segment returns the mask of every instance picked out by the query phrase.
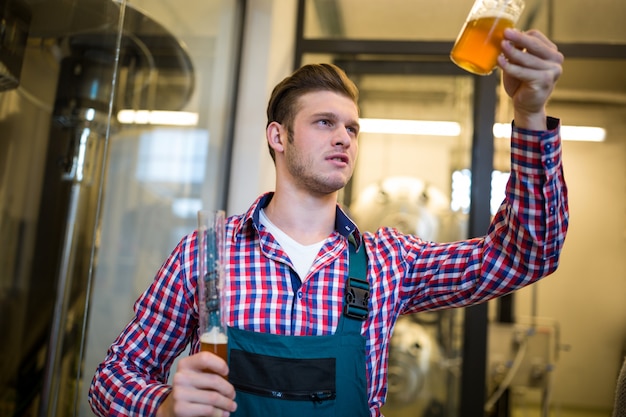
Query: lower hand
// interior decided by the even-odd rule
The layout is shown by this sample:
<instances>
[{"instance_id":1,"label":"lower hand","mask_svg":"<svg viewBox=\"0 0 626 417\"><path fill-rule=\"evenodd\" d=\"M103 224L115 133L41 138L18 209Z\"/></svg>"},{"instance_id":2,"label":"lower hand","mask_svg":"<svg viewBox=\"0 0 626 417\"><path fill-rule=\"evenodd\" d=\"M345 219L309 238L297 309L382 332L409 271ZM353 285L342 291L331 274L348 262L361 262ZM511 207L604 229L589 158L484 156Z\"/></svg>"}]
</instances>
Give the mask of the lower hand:
<instances>
[{"instance_id":1,"label":"lower hand","mask_svg":"<svg viewBox=\"0 0 626 417\"><path fill-rule=\"evenodd\" d=\"M159 408L157 417L202 417L206 416L215 417L226 417L236 410L235 395L235 389L225 378L228 373L228 366L219 356L206 352L200 352L181 359L178 364L176 372L173 377L172 391Z\"/></svg>"}]
</instances>

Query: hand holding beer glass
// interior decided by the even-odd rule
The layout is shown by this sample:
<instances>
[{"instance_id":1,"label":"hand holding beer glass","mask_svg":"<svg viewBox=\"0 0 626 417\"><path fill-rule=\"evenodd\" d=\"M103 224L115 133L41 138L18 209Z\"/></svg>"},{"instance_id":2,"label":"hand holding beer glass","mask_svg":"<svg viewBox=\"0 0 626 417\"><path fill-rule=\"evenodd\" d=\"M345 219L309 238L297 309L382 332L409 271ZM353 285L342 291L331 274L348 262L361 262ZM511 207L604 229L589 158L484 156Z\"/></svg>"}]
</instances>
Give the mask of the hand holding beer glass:
<instances>
[{"instance_id":1,"label":"hand holding beer glass","mask_svg":"<svg viewBox=\"0 0 626 417\"><path fill-rule=\"evenodd\" d=\"M450 57L455 64L469 72L479 75L488 75L495 69L497 58L501 51L501 43L504 37L504 30L515 26L524 8L524 0L476 0L456 41L451 52Z\"/></svg>"},{"instance_id":2,"label":"hand holding beer glass","mask_svg":"<svg viewBox=\"0 0 626 417\"><path fill-rule=\"evenodd\" d=\"M225 276L224 258L225 242L224 228L225 216L224 211L199 210L198 215L198 221L197 240L199 261L198 280L197 286L199 310L199 336L201 344L201 351L206 351L216 354L227 362L227 327L225 320L223 292Z\"/></svg>"}]
</instances>

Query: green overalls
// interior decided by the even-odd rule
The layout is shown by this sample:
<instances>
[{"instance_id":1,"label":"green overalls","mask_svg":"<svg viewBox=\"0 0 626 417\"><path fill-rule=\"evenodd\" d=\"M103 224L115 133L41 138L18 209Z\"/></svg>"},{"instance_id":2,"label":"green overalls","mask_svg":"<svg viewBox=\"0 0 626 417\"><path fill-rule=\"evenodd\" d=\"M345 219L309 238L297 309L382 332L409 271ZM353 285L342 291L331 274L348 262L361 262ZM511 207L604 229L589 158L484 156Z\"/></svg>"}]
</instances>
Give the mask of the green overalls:
<instances>
[{"instance_id":1,"label":"green overalls","mask_svg":"<svg viewBox=\"0 0 626 417\"><path fill-rule=\"evenodd\" d=\"M357 254L350 243L350 277L347 281L344 313L340 319L335 334L323 336L288 336L254 332L229 327L229 380L236 388L237 411L231 416L236 417L348 417L369 417L369 412L365 364L365 338L360 334L362 321L367 315L367 306L369 294L369 286L365 277L366 261L364 246Z\"/></svg>"}]
</instances>

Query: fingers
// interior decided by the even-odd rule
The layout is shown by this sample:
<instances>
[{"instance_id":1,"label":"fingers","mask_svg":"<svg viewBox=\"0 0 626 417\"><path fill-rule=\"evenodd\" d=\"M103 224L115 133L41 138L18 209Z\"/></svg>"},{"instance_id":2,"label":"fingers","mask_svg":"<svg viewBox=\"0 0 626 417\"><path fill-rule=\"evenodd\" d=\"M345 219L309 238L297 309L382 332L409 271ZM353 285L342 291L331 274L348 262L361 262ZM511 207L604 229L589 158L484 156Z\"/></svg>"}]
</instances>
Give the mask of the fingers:
<instances>
[{"instance_id":1,"label":"fingers","mask_svg":"<svg viewBox=\"0 0 626 417\"><path fill-rule=\"evenodd\" d=\"M224 377L228 376L228 367L225 361L217 355L207 352L198 352L197 354L191 355L180 360L178 367L181 369L187 369L199 372L208 372L220 375Z\"/></svg>"},{"instance_id":2,"label":"fingers","mask_svg":"<svg viewBox=\"0 0 626 417\"><path fill-rule=\"evenodd\" d=\"M200 352L184 358L179 361L177 371L174 377L174 383L179 385L192 386L201 390L206 390L215 391L228 398L234 398L235 392L233 386L227 381L228 367L225 361L216 355L208 352Z\"/></svg>"},{"instance_id":3,"label":"fingers","mask_svg":"<svg viewBox=\"0 0 626 417\"><path fill-rule=\"evenodd\" d=\"M235 396L235 390L225 377L228 375L228 367L224 360L213 354L206 352L200 352L181 359L178 364L176 372L173 377L171 397L175 416L216 416L223 417L228 416L236 409Z\"/></svg>"},{"instance_id":4,"label":"fingers","mask_svg":"<svg viewBox=\"0 0 626 417\"><path fill-rule=\"evenodd\" d=\"M503 72L503 85L507 93L513 100L516 123L521 127L524 123L528 129L541 130L545 124L545 106L562 72L563 57L556 45L540 32L536 30L530 30L526 32L510 29L506 29L502 46L502 53L498 58L498 64Z\"/></svg>"},{"instance_id":5,"label":"fingers","mask_svg":"<svg viewBox=\"0 0 626 417\"><path fill-rule=\"evenodd\" d=\"M514 45L518 48L523 50L542 59L560 59L562 62L563 57L558 51L557 46L541 32L533 29L523 32L513 29L507 29L505 32L505 40Z\"/></svg>"},{"instance_id":6,"label":"fingers","mask_svg":"<svg viewBox=\"0 0 626 417\"><path fill-rule=\"evenodd\" d=\"M502 69L507 77L511 77L530 86L547 91L551 90L562 73L563 55L558 50L557 46L540 32L535 30L531 30L527 32L521 32L516 30L506 29L505 34L505 39L502 43L502 53L498 58L498 64Z\"/></svg>"},{"instance_id":7,"label":"fingers","mask_svg":"<svg viewBox=\"0 0 626 417\"><path fill-rule=\"evenodd\" d=\"M503 66L514 65L526 68L540 70L552 70L557 79L560 74L564 58L558 50L557 46L552 42L542 33L536 30L531 30L527 32L522 32L515 30L507 29L505 32L505 39L502 44L502 48L504 60L501 57L499 61Z\"/></svg>"},{"instance_id":8,"label":"fingers","mask_svg":"<svg viewBox=\"0 0 626 417\"><path fill-rule=\"evenodd\" d=\"M214 392L205 392L204 395L200 395L191 387L173 385L172 390L160 406L156 415L178 417L193 417L204 416L227 417L236 410L236 403L231 400L223 400Z\"/></svg>"},{"instance_id":9,"label":"fingers","mask_svg":"<svg viewBox=\"0 0 626 417\"><path fill-rule=\"evenodd\" d=\"M173 415L177 417L196 417L200 416L221 417L227 417L231 415L231 412L219 409L211 406L207 406L200 404L190 404L184 407L176 407L174 411L173 410Z\"/></svg>"}]
</instances>

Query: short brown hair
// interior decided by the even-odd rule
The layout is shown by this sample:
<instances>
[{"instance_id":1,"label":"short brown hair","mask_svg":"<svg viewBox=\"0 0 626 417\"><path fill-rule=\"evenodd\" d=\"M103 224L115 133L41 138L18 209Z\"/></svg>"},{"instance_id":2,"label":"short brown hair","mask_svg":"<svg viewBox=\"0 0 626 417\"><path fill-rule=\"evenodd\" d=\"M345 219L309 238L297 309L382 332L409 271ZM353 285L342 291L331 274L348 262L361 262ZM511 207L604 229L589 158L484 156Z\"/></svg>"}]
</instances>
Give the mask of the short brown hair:
<instances>
[{"instance_id":1,"label":"short brown hair","mask_svg":"<svg viewBox=\"0 0 626 417\"><path fill-rule=\"evenodd\" d=\"M357 87L347 76L343 70L334 64L324 63L320 64L309 64L301 67L277 84L273 90L267 106L267 122L266 127L273 122L278 122L291 132L293 120L297 111L297 101L304 94L315 91L332 91L350 98L358 106L359 91ZM274 151L270 146L270 154L274 160Z\"/></svg>"}]
</instances>

